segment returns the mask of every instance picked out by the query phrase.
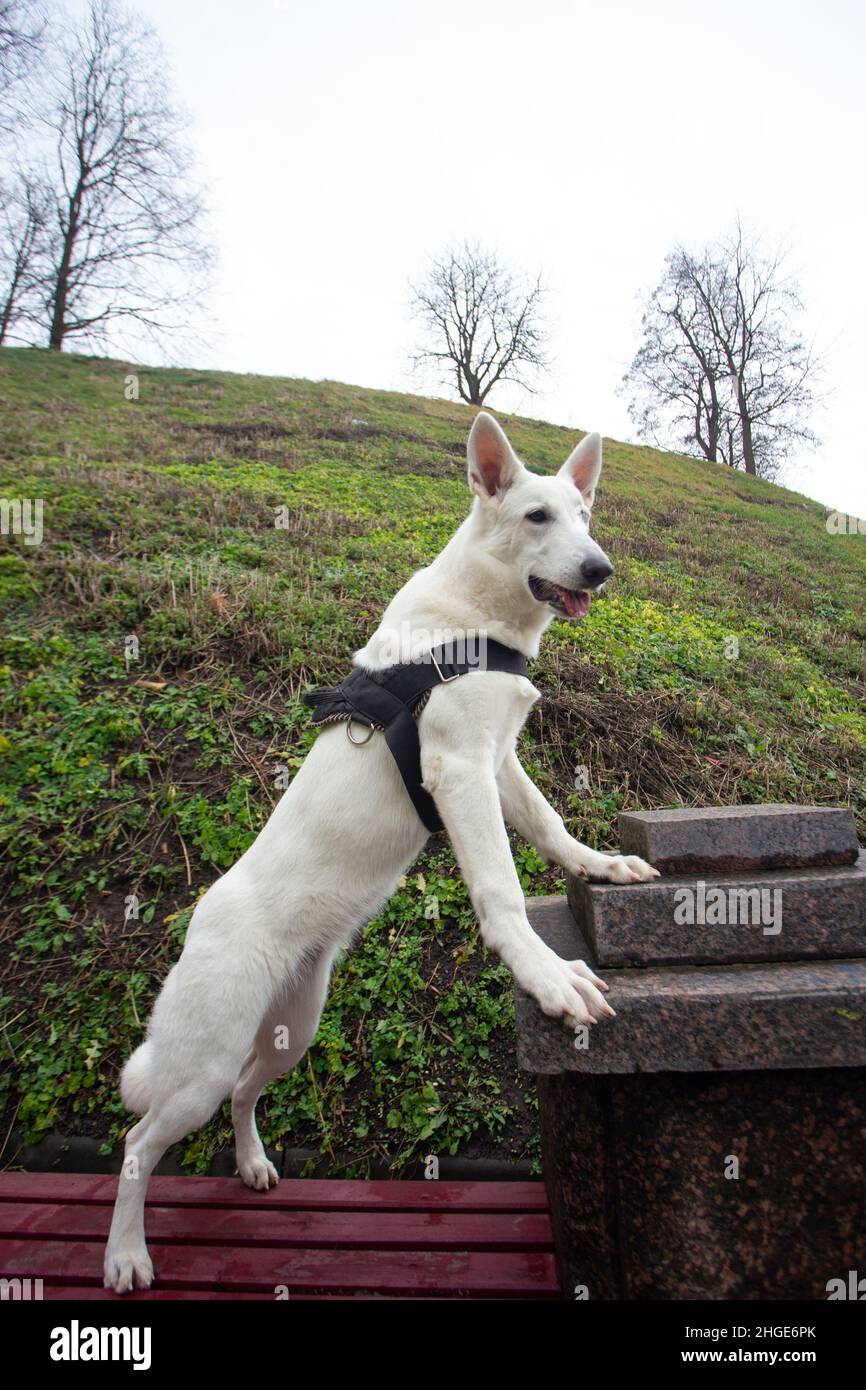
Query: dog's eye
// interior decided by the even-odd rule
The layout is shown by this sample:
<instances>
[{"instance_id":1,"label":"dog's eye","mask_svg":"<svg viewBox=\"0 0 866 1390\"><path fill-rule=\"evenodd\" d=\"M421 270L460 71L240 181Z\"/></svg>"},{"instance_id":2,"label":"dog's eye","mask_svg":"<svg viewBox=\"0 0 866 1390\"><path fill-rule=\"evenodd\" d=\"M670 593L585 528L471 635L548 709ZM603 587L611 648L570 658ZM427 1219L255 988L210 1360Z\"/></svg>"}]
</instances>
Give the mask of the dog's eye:
<instances>
[{"instance_id":1,"label":"dog's eye","mask_svg":"<svg viewBox=\"0 0 866 1390\"><path fill-rule=\"evenodd\" d=\"M548 513L542 509L537 509L527 514L525 519L535 524L543 524L549 520Z\"/></svg>"}]
</instances>

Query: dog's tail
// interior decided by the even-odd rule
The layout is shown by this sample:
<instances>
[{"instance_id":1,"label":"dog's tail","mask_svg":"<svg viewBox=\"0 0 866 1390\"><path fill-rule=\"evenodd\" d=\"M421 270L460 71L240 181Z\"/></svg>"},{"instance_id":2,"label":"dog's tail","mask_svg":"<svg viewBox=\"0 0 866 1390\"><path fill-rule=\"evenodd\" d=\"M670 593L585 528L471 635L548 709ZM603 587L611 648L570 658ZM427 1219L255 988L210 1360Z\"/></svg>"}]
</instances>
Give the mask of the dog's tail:
<instances>
[{"instance_id":1,"label":"dog's tail","mask_svg":"<svg viewBox=\"0 0 866 1390\"><path fill-rule=\"evenodd\" d=\"M123 1068L120 1080L120 1088L121 1096L126 1107L131 1113L143 1115L150 1107L152 1090L153 1070L155 1058L153 1044L150 1040L145 1040L130 1057Z\"/></svg>"}]
</instances>

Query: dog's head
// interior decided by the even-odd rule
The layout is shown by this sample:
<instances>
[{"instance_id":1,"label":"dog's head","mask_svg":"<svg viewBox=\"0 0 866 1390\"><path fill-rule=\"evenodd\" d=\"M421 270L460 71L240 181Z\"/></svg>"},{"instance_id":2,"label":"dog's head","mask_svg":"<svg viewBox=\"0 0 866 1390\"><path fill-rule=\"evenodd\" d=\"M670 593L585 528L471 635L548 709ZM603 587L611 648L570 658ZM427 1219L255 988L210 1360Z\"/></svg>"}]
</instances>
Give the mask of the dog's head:
<instances>
[{"instance_id":1,"label":"dog's head","mask_svg":"<svg viewBox=\"0 0 866 1390\"><path fill-rule=\"evenodd\" d=\"M492 416L482 411L475 418L467 444L469 484L477 498L475 508L489 550L516 568L529 594L538 603L574 620L588 613L592 594L612 574L613 565L589 534L590 516L602 463L602 446L599 434L586 435L555 475L538 475L527 470L514 452L503 430Z\"/></svg>"}]
</instances>

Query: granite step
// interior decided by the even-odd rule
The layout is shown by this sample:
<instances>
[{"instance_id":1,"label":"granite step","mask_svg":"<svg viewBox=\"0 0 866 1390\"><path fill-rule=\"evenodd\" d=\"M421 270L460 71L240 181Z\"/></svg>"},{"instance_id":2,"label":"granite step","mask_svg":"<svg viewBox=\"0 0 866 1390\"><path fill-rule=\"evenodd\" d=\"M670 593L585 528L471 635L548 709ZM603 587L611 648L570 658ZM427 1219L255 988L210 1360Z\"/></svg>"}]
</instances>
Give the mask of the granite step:
<instances>
[{"instance_id":1,"label":"granite step","mask_svg":"<svg viewBox=\"0 0 866 1390\"><path fill-rule=\"evenodd\" d=\"M665 877L649 883L621 886L567 877L567 901L598 965L603 968L671 964L708 964L826 959L866 956L866 854L862 852L854 865L777 871L770 873L713 874L705 879L682 875Z\"/></svg>"},{"instance_id":2,"label":"granite step","mask_svg":"<svg viewBox=\"0 0 866 1390\"><path fill-rule=\"evenodd\" d=\"M561 1022L545 1016L533 998L516 988L518 1063L522 1069L545 1076L574 1072L604 1075L649 1072L709 1072L866 1066L866 958L852 959L702 966L660 966L604 970L616 1018L604 1020L576 1035ZM527 900L528 919L545 942L564 959L591 959L591 952L563 896Z\"/></svg>"},{"instance_id":3,"label":"granite step","mask_svg":"<svg viewBox=\"0 0 866 1390\"><path fill-rule=\"evenodd\" d=\"M664 874L717 872L730 873L781 868L803 868L855 863L859 848L852 812L849 807L826 807L766 804L746 806L697 808L621 813L619 817L619 835L622 853L640 855Z\"/></svg>"}]
</instances>

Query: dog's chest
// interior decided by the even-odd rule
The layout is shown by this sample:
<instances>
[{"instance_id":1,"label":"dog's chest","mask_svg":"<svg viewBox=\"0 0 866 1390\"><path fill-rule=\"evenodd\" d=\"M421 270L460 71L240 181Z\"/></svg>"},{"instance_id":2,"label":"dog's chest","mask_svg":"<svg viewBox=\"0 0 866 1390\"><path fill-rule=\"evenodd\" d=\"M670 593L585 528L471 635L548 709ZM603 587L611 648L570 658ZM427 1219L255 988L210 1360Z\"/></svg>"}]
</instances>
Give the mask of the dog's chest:
<instances>
[{"instance_id":1,"label":"dog's chest","mask_svg":"<svg viewBox=\"0 0 866 1390\"><path fill-rule=\"evenodd\" d=\"M520 732L533 706L541 697L540 693L526 677L505 677L511 687L505 699L495 705L489 716L498 740L503 746L503 751L512 746Z\"/></svg>"},{"instance_id":2,"label":"dog's chest","mask_svg":"<svg viewBox=\"0 0 866 1390\"><path fill-rule=\"evenodd\" d=\"M419 729L422 745L435 743L475 751L482 745L490 749L497 765L514 744L534 704L541 694L526 677L498 672L477 672L459 679L452 684L435 688L419 720Z\"/></svg>"}]
</instances>

